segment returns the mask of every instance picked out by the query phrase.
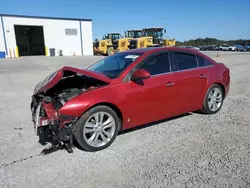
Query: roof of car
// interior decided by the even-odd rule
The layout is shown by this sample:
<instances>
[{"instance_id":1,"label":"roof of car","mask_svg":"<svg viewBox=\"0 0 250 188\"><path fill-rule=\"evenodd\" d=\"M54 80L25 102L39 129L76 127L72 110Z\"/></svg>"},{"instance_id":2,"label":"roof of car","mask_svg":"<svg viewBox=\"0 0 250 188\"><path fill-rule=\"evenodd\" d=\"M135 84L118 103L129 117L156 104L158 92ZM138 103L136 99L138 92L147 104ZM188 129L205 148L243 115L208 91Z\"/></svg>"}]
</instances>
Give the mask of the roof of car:
<instances>
[{"instance_id":1,"label":"roof of car","mask_svg":"<svg viewBox=\"0 0 250 188\"><path fill-rule=\"evenodd\" d=\"M149 51L153 51L151 50L156 49L156 47L153 47L149 48L145 48L131 49L124 52L134 52L143 53ZM159 47L158 46L158 48L159 48Z\"/></svg>"},{"instance_id":2,"label":"roof of car","mask_svg":"<svg viewBox=\"0 0 250 188\"><path fill-rule=\"evenodd\" d=\"M146 48L132 49L130 50L122 52L125 53L131 52L135 53L139 53L152 52L164 50L180 50L184 51L182 50L189 52L187 51L192 52L196 52L196 50L188 48L178 47L150 47Z\"/></svg>"}]
</instances>

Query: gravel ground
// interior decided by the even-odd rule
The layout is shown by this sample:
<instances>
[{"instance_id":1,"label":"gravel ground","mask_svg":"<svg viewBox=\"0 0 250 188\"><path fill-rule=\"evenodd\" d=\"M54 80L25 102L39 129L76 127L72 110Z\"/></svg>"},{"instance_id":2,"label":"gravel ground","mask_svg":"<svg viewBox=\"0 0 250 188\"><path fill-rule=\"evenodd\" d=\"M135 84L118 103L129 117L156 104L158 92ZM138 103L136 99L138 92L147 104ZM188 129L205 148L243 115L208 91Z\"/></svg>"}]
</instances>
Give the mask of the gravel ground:
<instances>
[{"instance_id":1,"label":"gravel ground","mask_svg":"<svg viewBox=\"0 0 250 188\"><path fill-rule=\"evenodd\" d=\"M250 53L221 52L218 58L215 52L205 52L212 57L226 64L231 69L231 90L220 112L216 115L206 116L198 114L187 115L119 135L113 144L107 149L94 153L90 153L74 148L74 153L70 154L62 150L43 156L38 156L44 147L37 143L38 138L34 133L29 106L31 94L36 83L53 71L64 65L69 65L77 67L86 67L96 60L101 58L100 56L92 57L24 57L17 59L0 60L0 113L1 127L0 148L0 188L15 188L66 187L78 188L99 187L106 188L116 187L155 187L233 187L250 188L250 57Z\"/></svg>"}]
</instances>

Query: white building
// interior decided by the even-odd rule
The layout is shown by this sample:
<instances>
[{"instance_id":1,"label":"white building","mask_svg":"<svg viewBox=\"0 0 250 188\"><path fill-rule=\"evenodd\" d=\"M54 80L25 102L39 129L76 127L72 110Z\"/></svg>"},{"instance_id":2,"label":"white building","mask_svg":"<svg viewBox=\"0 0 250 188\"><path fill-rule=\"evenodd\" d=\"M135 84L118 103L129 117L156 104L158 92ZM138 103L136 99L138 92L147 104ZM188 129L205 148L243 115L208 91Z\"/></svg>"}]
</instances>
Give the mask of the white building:
<instances>
[{"instance_id":1,"label":"white building","mask_svg":"<svg viewBox=\"0 0 250 188\"><path fill-rule=\"evenodd\" d=\"M12 15L0 14L0 52L1 54L5 53L6 56L10 57L10 56L14 57L32 55L44 55L48 56L59 55L93 55L92 38L92 19L62 18L46 17L28 16Z\"/></svg>"}]
</instances>

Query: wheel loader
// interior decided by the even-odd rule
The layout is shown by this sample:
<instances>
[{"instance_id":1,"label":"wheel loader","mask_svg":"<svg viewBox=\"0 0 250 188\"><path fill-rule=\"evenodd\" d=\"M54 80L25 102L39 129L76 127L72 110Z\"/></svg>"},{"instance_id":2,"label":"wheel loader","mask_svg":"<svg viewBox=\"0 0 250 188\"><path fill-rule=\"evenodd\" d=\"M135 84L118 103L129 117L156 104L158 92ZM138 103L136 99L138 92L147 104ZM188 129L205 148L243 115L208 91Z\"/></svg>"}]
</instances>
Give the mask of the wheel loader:
<instances>
[{"instance_id":1,"label":"wheel loader","mask_svg":"<svg viewBox=\"0 0 250 188\"><path fill-rule=\"evenodd\" d=\"M95 55L99 54L103 55L107 55L108 56L113 54L114 52L113 47L113 43L114 41L119 39L123 37L118 33L109 33L105 35L104 35L102 39L102 40L94 42L93 45L93 50Z\"/></svg>"},{"instance_id":2,"label":"wheel loader","mask_svg":"<svg viewBox=\"0 0 250 188\"><path fill-rule=\"evenodd\" d=\"M167 46L165 47L170 46L175 46L176 45L176 41L173 37L173 39L167 39L169 38L163 40L164 46Z\"/></svg>"},{"instance_id":3,"label":"wheel loader","mask_svg":"<svg viewBox=\"0 0 250 188\"><path fill-rule=\"evenodd\" d=\"M121 38L113 41L113 48L114 52L119 52L129 50L129 45L131 40L135 38L138 38L142 36L142 30L136 29L132 30L130 30L124 31L125 35L125 38Z\"/></svg>"},{"instance_id":4,"label":"wheel loader","mask_svg":"<svg viewBox=\"0 0 250 188\"><path fill-rule=\"evenodd\" d=\"M174 40L176 39L164 39L163 37L165 32L167 31L163 28L144 28L142 31L142 37L140 37L136 39L131 40L130 43L129 49L143 48L152 47L170 46L174 46L176 41Z\"/></svg>"}]
</instances>

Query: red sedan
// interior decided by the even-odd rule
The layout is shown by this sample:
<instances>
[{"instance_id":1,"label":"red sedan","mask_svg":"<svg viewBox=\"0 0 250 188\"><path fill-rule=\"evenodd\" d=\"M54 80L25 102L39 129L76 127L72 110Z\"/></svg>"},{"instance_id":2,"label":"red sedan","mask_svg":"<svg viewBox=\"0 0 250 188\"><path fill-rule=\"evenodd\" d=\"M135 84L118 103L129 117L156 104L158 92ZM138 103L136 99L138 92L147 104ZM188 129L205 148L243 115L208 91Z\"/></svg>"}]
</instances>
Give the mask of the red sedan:
<instances>
[{"instance_id":1,"label":"red sedan","mask_svg":"<svg viewBox=\"0 0 250 188\"><path fill-rule=\"evenodd\" d=\"M203 113L210 114L216 113L221 109L223 102L229 91L230 79L230 73L228 68L223 64L217 62L205 55L201 53L191 49L173 47L137 49L118 53L107 57L97 62L86 69L79 69L71 67L65 67L51 74L37 85L34 91L31 104L32 114L33 120L41 143L51 142L56 145L64 145L68 151L72 152L72 142L74 138L82 148L88 151L97 151L108 147L115 139L119 131L163 119L199 110Z\"/></svg>"}]
</instances>

